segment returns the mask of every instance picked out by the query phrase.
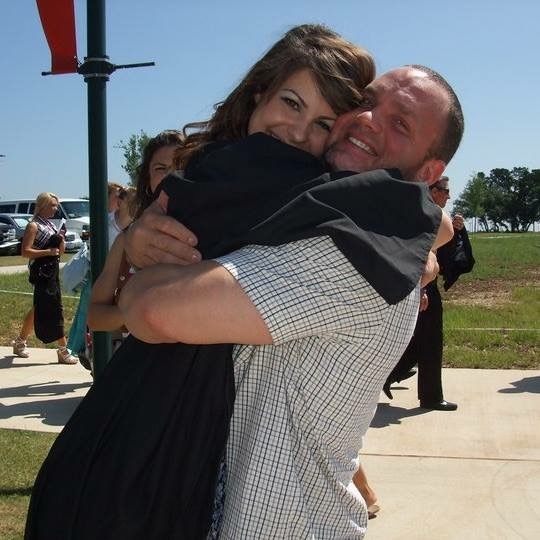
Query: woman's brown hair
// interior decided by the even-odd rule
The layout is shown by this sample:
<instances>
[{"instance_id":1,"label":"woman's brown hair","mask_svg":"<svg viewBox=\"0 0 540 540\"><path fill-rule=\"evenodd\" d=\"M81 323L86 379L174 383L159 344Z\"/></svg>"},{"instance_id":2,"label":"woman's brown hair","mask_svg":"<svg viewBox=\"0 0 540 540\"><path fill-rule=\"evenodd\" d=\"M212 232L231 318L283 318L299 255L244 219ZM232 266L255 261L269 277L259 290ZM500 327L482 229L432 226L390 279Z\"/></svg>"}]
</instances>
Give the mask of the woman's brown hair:
<instances>
[{"instance_id":1,"label":"woman's brown hair","mask_svg":"<svg viewBox=\"0 0 540 540\"><path fill-rule=\"evenodd\" d=\"M148 141L144 148L141 162L136 169L136 192L134 204L134 213L135 217L139 217L142 212L153 200L153 194L150 189L150 163L156 151L163 147L172 146L179 146L184 142L184 137L180 131L176 130L164 130Z\"/></svg>"},{"instance_id":2,"label":"woman's brown hair","mask_svg":"<svg viewBox=\"0 0 540 540\"><path fill-rule=\"evenodd\" d=\"M193 153L206 143L213 141L233 141L246 137L249 120L256 106L255 95L262 95L264 99L269 99L286 79L298 70L309 69L314 76L319 90L336 114L340 114L358 106L361 100L361 90L372 81L375 75L375 65L372 57L366 50L351 43L324 25L306 24L291 29L251 68L239 84L223 102L217 104L212 118L207 121L186 124L183 129L185 141L176 154L176 165L178 169L184 169ZM196 131L188 134L191 129Z\"/></svg>"}]
</instances>

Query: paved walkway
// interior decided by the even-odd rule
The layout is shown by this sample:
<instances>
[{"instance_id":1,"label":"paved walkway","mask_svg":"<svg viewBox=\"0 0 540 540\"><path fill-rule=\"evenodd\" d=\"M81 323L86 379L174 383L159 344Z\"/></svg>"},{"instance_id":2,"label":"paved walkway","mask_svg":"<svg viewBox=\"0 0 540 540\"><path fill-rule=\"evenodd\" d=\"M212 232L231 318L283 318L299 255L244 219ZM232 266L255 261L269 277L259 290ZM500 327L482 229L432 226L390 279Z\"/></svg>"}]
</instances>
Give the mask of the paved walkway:
<instances>
[{"instance_id":1,"label":"paved walkway","mask_svg":"<svg viewBox=\"0 0 540 540\"><path fill-rule=\"evenodd\" d=\"M370 521L367 540L489 540L540 539L540 371L502 370L465 370L445 369L444 384L447 397L460 403L457 412L426 411L417 407L415 383L408 380L395 388L393 401L389 402L383 395L362 451L363 461L371 483L378 493L381 511L376 519ZM57 365L54 349L31 349L30 359L13 358L10 348L0 346L0 428L16 428L59 432L91 384L90 374L80 366Z\"/></svg>"}]
</instances>

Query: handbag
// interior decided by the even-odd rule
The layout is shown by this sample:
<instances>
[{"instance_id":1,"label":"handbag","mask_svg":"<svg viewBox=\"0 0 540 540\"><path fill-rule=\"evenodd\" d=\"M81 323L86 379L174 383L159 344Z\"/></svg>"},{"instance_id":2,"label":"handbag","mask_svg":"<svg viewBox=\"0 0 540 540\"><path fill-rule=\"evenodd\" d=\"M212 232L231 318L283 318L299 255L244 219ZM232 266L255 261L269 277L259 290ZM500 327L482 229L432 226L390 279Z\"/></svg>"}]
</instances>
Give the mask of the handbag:
<instances>
[{"instance_id":1,"label":"handbag","mask_svg":"<svg viewBox=\"0 0 540 540\"><path fill-rule=\"evenodd\" d=\"M29 266L29 275L28 280L32 285L36 285L37 283L46 281L50 279L54 276L58 262L57 257L53 260L49 257L38 260L34 260Z\"/></svg>"},{"instance_id":2,"label":"handbag","mask_svg":"<svg viewBox=\"0 0 540 540\"><path fill-rule=\"evenodd\" d=\"M80 291L88 279L90 264L90 253L85 242L76 253L63 267L61 271L61 278L63 290L69 293L75 293Z\"/></svg>"}]
</instances>

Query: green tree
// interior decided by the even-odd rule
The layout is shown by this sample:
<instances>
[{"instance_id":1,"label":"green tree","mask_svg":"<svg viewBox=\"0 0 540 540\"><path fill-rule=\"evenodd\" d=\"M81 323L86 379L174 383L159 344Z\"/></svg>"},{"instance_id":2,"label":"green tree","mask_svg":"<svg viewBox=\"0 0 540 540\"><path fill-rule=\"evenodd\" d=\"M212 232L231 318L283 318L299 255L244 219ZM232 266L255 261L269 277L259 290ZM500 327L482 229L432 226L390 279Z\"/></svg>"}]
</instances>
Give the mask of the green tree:
<instances>
[{"instance_id":1,"label":"green tree","mask_svg":"<svg viewBox=\"0 0 540 540\"><path fill-rule=\"evenodd\" d=\"M116 147L122 149L125 162L122 166L130 178L129 184L134 186L136 182L136 168L141 163L143 151L150 138L142 129L139 134L132 134L126 142L122 139Z\"/></svg>"},{"instance_id":2,"label":"green tree","mask_svg":"<svg viewBox=\"0 0 540 540\"><path fill-rule=\"evenodd\" d=\"M540 169L534 169L530 171L525 168L516 168L512 171L516 179L517 189L517 196L520 202L518 206L516 220L519 227L522 232L527 231L534 223L540 219Z\"/></svg>"},{"instance_id":3,"label":"green tree","mask_svg":"<svg viewBox=\"0 0 540 540\"><path fill-rule=\"evenodd\" d=\"M488 188L485 175L483 172L472 174L464 190L456 200L453 205L453 210L460 213L466 218L473 218L473 231L477 232L479 223L481 228L486 231L489 229L489 225L486 213L485 205L488 195Z\"/></svg>"},{"instance_id":4,"label":"green tree","mask_svg":"<svg viewBox=\"0 0 540 540\"><path fill-rule=\"evenodd\" d=\"M536 221L540 218L540 204L538 183L540 178L539 170L530 170L524 167L514 167L511 171L503 168L493 169L487 178L489 192L488 217L495 225L503 226L513 232L525 232Z\"/></svg>"},{"instance_id":5,"label":"green tree","mask_svg":"<svg viewBox=\"0 0 540 540\"><path fill-rule=\"evenodd\" d=\"M491 228L496 231L503 229L513 232L527 231L532 224L540 219L540 170L536 169L531 171L524 167L516 167L511 170L501 168L493 169L488 176L481 172L472 176L463 192L454 203L454 209L468 218L475 218L475 231L477 219L482 227L485 231Z\"/></svg>"}]
</instances>

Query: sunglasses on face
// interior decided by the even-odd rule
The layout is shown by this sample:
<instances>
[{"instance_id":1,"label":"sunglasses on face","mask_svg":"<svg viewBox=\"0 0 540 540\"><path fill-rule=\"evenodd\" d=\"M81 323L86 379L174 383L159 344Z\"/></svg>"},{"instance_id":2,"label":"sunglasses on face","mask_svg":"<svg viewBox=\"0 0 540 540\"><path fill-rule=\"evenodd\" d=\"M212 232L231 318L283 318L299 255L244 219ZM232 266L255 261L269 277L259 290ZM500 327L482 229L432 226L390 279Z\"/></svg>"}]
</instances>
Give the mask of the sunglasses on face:
<instances>
[{"instance_id":1,"label":"sunglasses on face","mask_svg":"<svg viewBox=\"0 0 540 540\"><path fill-rule=\"evenodd\" d=\"M441 192L443 192L448 195L450 194L450 190L449 188L445 188L438 186L433 186L432 190L433 189L435 189Z\"/></svg>"}]
</instances>

